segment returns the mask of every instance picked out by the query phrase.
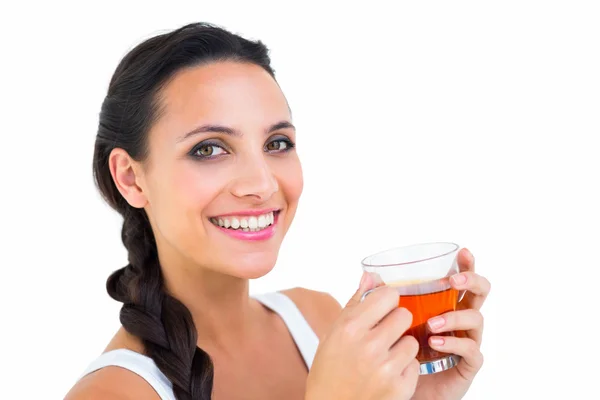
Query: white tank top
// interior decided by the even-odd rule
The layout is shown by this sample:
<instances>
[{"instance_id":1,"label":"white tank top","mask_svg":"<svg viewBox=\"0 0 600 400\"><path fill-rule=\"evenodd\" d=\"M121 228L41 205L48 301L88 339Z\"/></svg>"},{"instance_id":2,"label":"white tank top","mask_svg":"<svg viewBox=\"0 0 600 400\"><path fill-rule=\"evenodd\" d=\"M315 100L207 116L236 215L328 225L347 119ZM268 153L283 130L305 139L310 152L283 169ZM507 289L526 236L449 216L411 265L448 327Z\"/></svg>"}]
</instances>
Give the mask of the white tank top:
<instances>
[{"instance_id":1,"label":"white tank top","mask_svg":"<svg viewBox=\"0 0 600 400\"><path fill-rule=\"evenodd\" d=\"M175 400L171 382L159 369L151 358L136 352L125 349L118 349L104 353L89 365L82 376L83 377L102 368L110 366L117 366L128 370L140 376L152 386L162 400ZM286 325L302 356L309 370L310 369L319 341L317 336L292 300L280 292L275 292L252 296L280 316Z\"/></svg>"}]
</instances>

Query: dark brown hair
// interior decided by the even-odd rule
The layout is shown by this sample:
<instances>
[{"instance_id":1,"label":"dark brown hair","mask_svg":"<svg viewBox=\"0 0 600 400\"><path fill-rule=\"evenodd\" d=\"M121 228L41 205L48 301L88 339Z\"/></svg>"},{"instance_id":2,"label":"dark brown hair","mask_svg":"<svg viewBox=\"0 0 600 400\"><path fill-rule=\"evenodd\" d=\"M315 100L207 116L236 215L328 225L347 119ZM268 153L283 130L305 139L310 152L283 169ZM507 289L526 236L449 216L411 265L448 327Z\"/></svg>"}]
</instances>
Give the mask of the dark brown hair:
<instances>
[{"instance_id":1,"label":"dark brown hair","mask_svg":"<svg viewBox=\"0 0 600 400\"><path fill-rule=\"evenodd\" d=\"M109 156L114 148L124 149L134 160L143 161L148 155L147 138L150 127L160 116L160 91L177 72L185 68L221 61L236 61L258 65L274 77L267 48L262 42L248 40L217 26L205 23L193 23L170 32L153 37L138 45L125 56L116 68L101 108L93 161L93 172L98 189L109 205L123 216L122 240L128 252L128 264L114 272L107 280L107 291L112 298L123 303L120 314L120 321L125 329L142 340L146 353L171 382L177 399L210 399L213 385L213 365L209 355L197 346L197 331L189 311L183 304L165 291L154 235L145 211L129 205L116 188L109 169Z\"/></svg>"}]
</instances>

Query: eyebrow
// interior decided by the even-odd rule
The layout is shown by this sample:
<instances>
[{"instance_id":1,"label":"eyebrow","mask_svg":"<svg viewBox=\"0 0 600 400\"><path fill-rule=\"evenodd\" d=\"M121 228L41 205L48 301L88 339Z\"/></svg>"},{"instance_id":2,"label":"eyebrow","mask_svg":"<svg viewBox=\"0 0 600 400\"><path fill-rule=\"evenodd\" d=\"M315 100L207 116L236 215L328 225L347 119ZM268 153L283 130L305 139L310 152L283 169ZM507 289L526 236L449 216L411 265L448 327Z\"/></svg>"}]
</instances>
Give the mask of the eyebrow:
<instances>
[{"instance_id":1,"label":"eyebrow","mask_svg":"<svg viewBox=\"0 0 600 400\"><path fill-rule=\"evenodd\" d=\"M208 124L198 127L187 133L181 136L177 140L178 143L184 141L190 137L203 133L220 133L229 135L237 137L242 136L242 133L238 130L228 127L220 125ZM295 126L291 123L287 121L281 121L274 124L265 130L265 134L269 134L273 132L281 129L290 128L295 130Z\"/></svg>"}]
</instances>

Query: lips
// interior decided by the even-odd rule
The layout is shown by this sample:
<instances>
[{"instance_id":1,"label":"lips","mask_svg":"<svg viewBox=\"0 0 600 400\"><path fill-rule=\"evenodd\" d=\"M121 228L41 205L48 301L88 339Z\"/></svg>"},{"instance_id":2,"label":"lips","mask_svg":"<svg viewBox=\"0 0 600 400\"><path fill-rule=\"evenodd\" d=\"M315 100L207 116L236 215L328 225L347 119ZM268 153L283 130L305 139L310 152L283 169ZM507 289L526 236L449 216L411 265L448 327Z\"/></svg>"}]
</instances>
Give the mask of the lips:
<instances>
[{"instance_id":1,"label":"lips","mask_svg":"<svg viewBox=\"0 0 600 400\"><path fill-rule=\"evenodd\" d=\"M252 215L230 215L210 218L211 223L216 226L218 230L231 237L239 240L250 241L258 241L270 239L276 233L279 211L270 211Z\"/></svg>"},{"instance_id":2,"label":"lips","mask_svg":"<svg viewBox=\"0 0 600 400\"><path fill-rule=\"evenodd\" d=\"M255 232L263 230L274 224L276 215L279 211L269 211L256 215L230 215L210 218L210 221L215 225L228 230L237 230L245 232Z\"/></svg>"}]
</instances>

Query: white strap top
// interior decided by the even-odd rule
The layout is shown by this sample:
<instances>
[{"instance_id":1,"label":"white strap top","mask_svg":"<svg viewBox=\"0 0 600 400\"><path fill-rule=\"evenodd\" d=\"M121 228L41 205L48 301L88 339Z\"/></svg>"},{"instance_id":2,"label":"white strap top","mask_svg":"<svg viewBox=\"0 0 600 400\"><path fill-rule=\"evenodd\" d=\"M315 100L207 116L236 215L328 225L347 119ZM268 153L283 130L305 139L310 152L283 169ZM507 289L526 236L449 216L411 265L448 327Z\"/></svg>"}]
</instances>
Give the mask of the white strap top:
<instances>
[{"instance_id":1,"label":"white strap top","mask_svg":"<svg viewBox=\"0 0 600 400\"><path fill-rule=\"evenodd\" d=\"M117 366L128 370L137 374L150 384L162 400L175 400L171 382L159 369L151 358L136 352L125 349L117 349L102 354L88 366L82 377L107 366ZM310 368L319 343L317 336L292 300L280 292L272 292L253 296L265 306L278 314L286 325L308 368Z\"/></svg>"}]
</instances>

